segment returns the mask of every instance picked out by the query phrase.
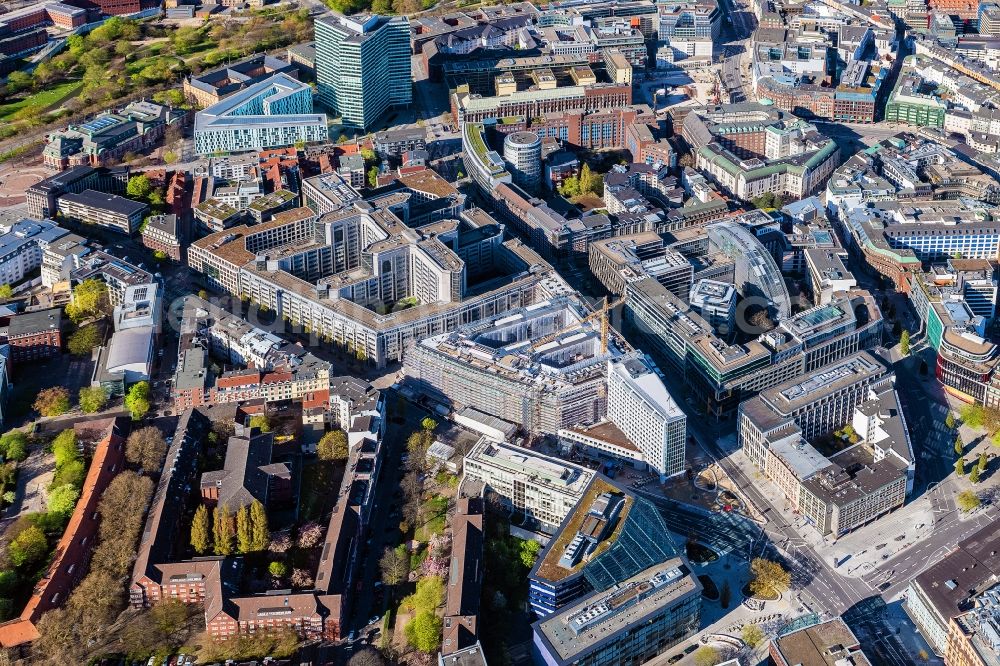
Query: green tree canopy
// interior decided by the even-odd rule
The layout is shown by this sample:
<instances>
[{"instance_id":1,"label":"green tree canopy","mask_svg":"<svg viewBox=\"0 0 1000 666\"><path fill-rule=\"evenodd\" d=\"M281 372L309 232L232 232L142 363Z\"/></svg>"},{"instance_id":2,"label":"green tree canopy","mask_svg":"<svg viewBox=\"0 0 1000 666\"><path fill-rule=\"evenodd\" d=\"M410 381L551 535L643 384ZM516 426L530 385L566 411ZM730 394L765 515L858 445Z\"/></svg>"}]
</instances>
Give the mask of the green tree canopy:
<instances>
[{"instance_id":1,"label":"green tree canopy","mask_svg":"<svg viewBox=\"0 0 1000 666\"><path fill-rule=\"evenodd\" d=\"M99 279L93 278L87 278L73 288L71 302L66 308L66 312L73 322L79 322L92 317L101 316L110 312L110 303L108 299L108 292L107 285Z\"/></svg>"},{"instance_id":2,"label":"green tree canopy","mask_svg":"<svg viewBox=\"0 0 1000 666\"><path fill-rule=\"evenodd\" d=\"M436 653L441 643L442 627L442 620L433 611L421 610L405 625L404 632L408 643L417 650L426 654Z\"/></svg>"},{"instance_id":3,"label":"green tree canopy","mask_svg":"<svg viewBox=\"0 0 1000 666\"><path fill-rule=\"evenodd\" d=\"M153 186L148 176L144 174L139 174L129 178L126 189L127 196L133 199L142 201L146 201L153 190Z\"/></svg>"},{"instance_id":4,"label":"green tree canopy","mask_svg":"<svg viewBox=\"0 0 1000 666\"><path fill-rule=\"evenodd\" d=\"M755 558L751 563L751 569L752 579L749 585L751 592L756 596L770 598L777 597L788 589L790 585L790 574L780 563L762 558Z\"/></svg>"},{"instance_id":5,"label":"green tree canopy","mask_svg":"<svg viewBox=\"0 0 1000 666\"><path fill-rule=\"evenodd\" d=\"M23 460L27 457L28 437L24 432L17 430L13 430L0 437L0 452L6 459L19 461Z\"/></svg>"},{"instance_id":6,"label":"green tree canopy","mask_svg":"<svg viewBox=\"0 0 1000 666\"><path fill-rule=\"evenodd\" d=\"M73 511L80 494L79 490L71 484L66 484L54 488L49 494L47 501L47 506L50 512L67 515Z\"/></svg>"},{"instance_id":7,"label":"green tree canopy","mask_svg":"<svg viewBox=\"0 0 1000 666\"><path fill-rule=\"evenodd\" d=\"M959 493L956 499L957 500L957 504L961 511L967 513L977 508L981 505L981 499L977 494L969 490L966 490Z\"/></svg>"},{"instance_id":8,"label":"green tree canopy","mask_svg":"<svg viewBox=\"0 0 1000 666\"><path fill-rule=\"evenodd\" d=\"M268 569L270 575L276 578L281 578L287 575L288 571L288 565L280 561L273 561L269 564Z\"/></svg>"},{"instance_id":9,"label":"green tree canopy","mask_svg":"<svg viewBox=\"0 0 1000 666\"><path fill-rule=\"evenodd\" d=\"M150 391L150 384L144 380L131 386L126 394L124 401L125 406L130 412L133 420L138 421L145 417L151 407L149 399Z\"/></svg>"},{"instance_id":10,"label":"green tree canopy","mask_svg":"<svg viewBox=\"0 0 1000 666\"><path fill-rule=\"evenodd\" d=\"M260 501L254 499L250 505L249 516L251 528L250 543L251 552L260 552L266 549L270 541L269 521L268 520L266 509Z\"/></svg>"},{"instance_id":11,"label":"green tree canopy","mask_svg":"<svg viewBox=\"0 0 1000 666\"><path fill-rule=\"evenodd\" d=\"M8 548L8 555L12 564L19 568L40 562L48 552L48 544L46 536L42 529L35 525L31 525L21 532L10 544Z\"/></svg>"},{"instance_id":12,"label":"green tree canopy","mask_svg":"<svg viewBox=\"0 0 1000 666\"><path fill-rule=\"evenodd\" d=\"M208 552L211 546L211 532L209 514L207 507L201 503L196 510L192 522L190 540L193 547L197 555L203 555Z\"/></svg>"},{"instance_id":13,"label":"green tree canopy","mask_svg":"<svg viewBox=\"0 0 1000 666\"><path fill-rule=\"evenodd\" d=\"M390 586L395 586L405 581L409 573L409 567L410 561L409 554L405 552L405 547L394 549L385 548L379 563L383 583Z\"/></svg>"},{"instance_id":14,"label":"green tree canopy","mask_svg":"<svg viewBox=\"0 0 1000 666\"><path fill-rule=\"evenodd\" d=\"M251 528L249 512L246 506L242 506L237 510L235 518L237 552L246 554L252 551L251 542Z\"/></svg>"},{"instance_id":15,"label":"green tree canopy","mask_svg":"<svg viewBox=\"0 0 1000 666\"><path fill-rule=\"evenodd\" d=\"M95 413L104 409L108 401L108 397L105 389L99 386L93 387L84 387L79 390L78 396L78 400L81 410L85 413Z\"/></svg>"},{"instance_id":16,"label":"green tree canopy","mask_svg":"<svg viewBox=\"0 0 1000 666\"><path fill-rule=\"evenodd\" d=\"M79 356L90 356L94 348L98 346L102 340L101 331L97 325L91 324L80 328L69 336L67 344L68 351L73 354Z\"/></svg>"},{"instance_id":17,"label":"green tree canopy","mask_svg":"<svg viewBox=\"0 0 1000 666\"><path fill-rule=\"evenodd\" d=\"M322 460L346 460L349 454L347 436L345 432L336 428L324 434L317 445L317 455Z\"/></svg>"},{"instance_id":18,"label":"green tree canopy","mask_svg":"<svg viewBox=\"0 0 1000 666\"><path fill-rule=\"evenodd\" d=\"M251 416L249 423L250 427L259 429L263 433L267 433L271 431L271 424L267 414L258 414Z\"/></svg>"},{"instance_id":19,"label":"green tree canopy","mask_svg":"<svg viewBox=\"0 0 1000 666\"><path fill-rule=\"evenodd\" d=\"M0 299L7 299L12 297L13 293L13 289L10 284L0 284Z\"/></svg>"},{"instance_id":20,"label":"green tree canopy","mask_svg":"<svg viewBox=\"0 0 1000 666\"><path fill-rule=\"evenodd\" d=\"M908 330L903 330L900 336L900 353L905 356L909 355L911 350L910 345L910 334Z\"/></svg>"}]
</instances>

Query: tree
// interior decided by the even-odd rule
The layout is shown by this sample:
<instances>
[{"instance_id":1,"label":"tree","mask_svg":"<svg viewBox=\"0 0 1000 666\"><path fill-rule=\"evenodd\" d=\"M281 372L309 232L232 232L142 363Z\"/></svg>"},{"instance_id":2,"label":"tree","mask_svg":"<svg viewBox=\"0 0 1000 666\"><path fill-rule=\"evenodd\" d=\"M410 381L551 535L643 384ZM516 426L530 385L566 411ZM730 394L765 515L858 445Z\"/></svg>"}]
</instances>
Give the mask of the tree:
<instances>
[{"instance_id":1,"label":"tree","mask_svg":"<svg viewBox=\"0 0 1000 666\"><path fill-rule=\"evenodd\" d=\"M957 456L962 456L964 452L964 443L962 440L961 435L958 435L954 443L954 450Z\"/></svg>"},{"instance_id":2,"label":"tree","mask_svg":"<svg viewBox=\"0 0 1000 666\"><path fill-rule=\"evenodd\" d=\"M146 201L153 190L153 186L148 176L144 174L138 174L129 178L126 189L126 195L131 198L137 200Z\"/></svg>"},{"instance_id":3,"label":"tree","mask_svg":"<svg viewBox=\"0 0 1000 666\"><path fill-rule=\"evenodd\" d=\"M437 422L433 419L429 417L425 417L421 422L421 426L424 431L430 432L434 430L437 426Z\"/></svg>"},{"instance_id":4,"label":"tree","mask_svg":"<svg viewBox=\"0 0 1000 666\"><path fill-rule=\"evenodd\" d=\"M375 166L371 166L367 172L367 181L370 187L374 188L378 187L378 183L379 169Z\"/></svg>"},{"instance_id":5,"label":"tree","mask_svg":"<svg viewBox=\"0 0 1000 666\"><path fill-rule=\"evenodd\" d=\"M964 458L960 457L955 463L955 473L959 476L964 476L966 472L965 467L965 463Z\"/></svg>"},{"instance_id":6,"label":"tree","mask_svg":"<svg viewBox=\"0 0 1000 666\"><path fill-rule=\"evenodd\" d=\"M427 576L418 580L415 592L404 599L400 607L417 612L424 611L433 611L440 606L444 598L445 589L443 578L438 576Z\"/></svg>"},{"instance_id":7,"label":"tree","mask_svg":"<svg viewBox=\"0 0 1000 666\"><path fill-rule=\"evenodd\" d=\"M980 471L978 466L973 466L969 475L969 479L970 483L975 484L979 483L980 479Z\"/></svg>"},{"instance_id":8,"label":"tree","mask_svg":"<svg viewBox=\"0 0 1000 666\"><path fill-rule=\"evenodd\" d=\"M268 565L268 570L271 576L275 578L281 578L287 575L288 571L288 565L280 561L273 561Z\"/></svg>"},{"instance_id":9,"label":"tree","mask_svg":"<svg viewBox=\"0 0 1000 666\"><path fill-rule=\"evenodd\" d=\"M251 526L251 534L250 543L252 552L260 552L266 549L270 541L269 523L265 507L260 501L255 499L250 503L249 515Z\"/></svg>"},{"instance_id":10,"label":"tree","mask_svg":"<svg viewBox=\"0 0 1000 666\"><path fill-rule=\"evenodd\" d=\"M108 299L108 289L106 284L97 278L87 278L73 288L71 302L66 308L67 315L76 323L92 317L102 316L110 312L110 303Z\"/></svg>"},{"instance_id":11,"label":"tree","mask_svg":"<svg viewBox=\"0 0 1000 666\"><path fill-rule=\"evenodd\" d=\"M67 515L73 511L80 494L78 489L72 485L67 484L57 487L49 493L47 500L47 507L50 512L58 514Z\"/></svg>"},{"instance_id":12,"label":"tree","mask_svg":"<svg viewBox=\"0 0 1000 666\"><path fill-rule=\"evenodd\" d=\"M398 585L406 579L409 573L409 558L404 549L392 549L386 548L384 551L379 563L383 583L391 587Z\"/></svg>"},{"instance_id":13,"label":"tree","mask_svg":"<svg viewBox=\"0 0 1000 666\"><path fill-rule=\"evenodd\" d=\"M8 548L8 556L12 564L18 568L37 563L45 557L48 551L48 544L45 534L42 529L35 525L31 525L21 532L10 544Z\"/></svg>"},{"instance_id":14,"label":"tree","mask_svg":"<svg viewBox=\"0 0 1000 666\"><path fill-rule=\"evenodd\" d=\"M202 504L197 508L192 521L190 542L197 555L202 555L209 551L211 544L210 523L208 510L206 506Z\"/></svg>"},{"instance_id":15,"label":"tree","mask_svg":"<svg viewBox=\"0 0 1000 666\"><path fill-rule=\"evenodd\" d=\"M579 177L579 189L581 194L585 194L594 191L594 176L589 165L585 162L581 169Z\"/></svg>"},{"instance_id":16,"label":"tree","mask_svg":"<svg viewBox=\"0 0 1000 666\"><path fill-rule=\"evenodd\" d=\"M78 400L81 410L85 413L95 413L104 409L108 401L108 397L106 391L100 386L94 387L84 387L79 390L78 396Z\"/></svg>"},{"instance_id":17,"label":"tree","mask_svg":"<svg viewBox=\"0 0 1000 666\"><path fill-rule=\"evenodd\" d=\"M755 558L751 564L751 573L753 577L749 586L752 593L756 596L769 598L778 597L790 587L790 574L780 563L761 558Z\"/></svg>"},{"instance_id":18,"label":"tree","mask_svg":"<svg viewBox=\"0 0 1000 666\"><path fill-rule=\"evenodd\" d=\"M764 633L760 626L756 624L747 624L742 628L741 635L743 642L751 648L755 648L764 640Z\"/></svg>"},{"instance_id":19,"label":"tree","mask_svg":"<svg viewBox=\"0 0 1000 666\"><path fill-rule=\"evenodd\" d=\"M903 330L900 336L900 353L905 356L909 356L911 351L910 346L910 336L909 331Z\"/></svg>"},{"instance_id":20,"label":"tree","mask_svg":"<svg viewBox=\"0 0 1000 666\"><path fill-rule=\"evenodd\" d=\"M540 543L531 539L521 541L520 551L519 553L521 561L525 568L530 569L534 564L540 548Z\"/></svg>"},{"instance_id":21,"label":"tree","mask_svg":"<svg viewBox=\"0 0 1000 666\"><path fill-rule=\"evenodd\" d=\"M200 299L205 300L208 298L208 294L206 290L202 289L200 290L199 290L197 295Z\"/></svg>"},{"instance_id":22,"label":"tree","mask_svg":"<svg viewBox=\"0 0 1000 666\"><path fill-rule=\"evenodd\" d=\"M982 452L978 458L977 467L981 473L986 471L988 466L988 460L987 456L985 452Z\"/></svg>"},{"instance_id":23,"label":"tree","mask_svg":"<svg viewBox=\"0 0 1000 666\"><path fill-rule=\"evenodd\" d=\"M70 428L62 431L52 442L52 451L54 455L57 469L62 467L70 462L79 460L80 455L74 430Z\"/></svg>"},{"instance_id":24,"label":"tree","mask_svg":"<svg viewBox=\"0 0 1000 666\"><path fill-rule=\"evenodd\" d=\"M136 465L147 472L151 472L160 469L167 447L166 443L159 428L152 426L147 426L131 433L126 441L125 456L129 463Z\"/></svg>"},{"instance_id":25,"label":"tree","mask_svg":"<svg viewBox=\"0 0 1000 666\"><path fill-rule=\"evenodd\" d=\"M718 650L708 645L698 648L694 654L694 662L696 666L715 666L720 663L721 659Z\"/></svg>"},{"instance_id":26,"label":"tree","mask_svg":"<svg viewBox=\"0 0 1000 666\"><path fill-rule=\"evenodd\" d=\"M33 406L42 416L49 417L61 415L69 411L70 407L70 399L68 390L61 386L57 386L41 390L35 399Z\"/></svg>"},{"instance_id":27,"label":"tree","mask_svg":"<svg viewBox=\"0 0 1000 666\"><path fill-rule=\"evenodd\" d=\"M215 554L220 555L230 555L233 551L233 541L234 533L231 514L227 505L224 504L220 507L216 507L213 512L213 542Z\"/></svg>"},{"instance_id":28,"label":"tree","mask_svg":"<svg viewBox=\"0 0 1000 666\"><path fill-rule=\"evenodd\" d=\"M981 505L981 499L977 494L969 490L965 490L958 494L957 499L957 504L961 511L967 513L973 511Z\"/></svg>"},{"instance_id":29,"label":"tree","mask_svg":"<svg viewBox=\"0 0 1000 666\"><path fill-rule=\"evenodd\" d=\"M130 387L124 399L125 407L129 410L134 421L138 421L145 417L151 407L149 400L150 390L150 386L148 382L144 381L140 381Z\"/></svg>"},{"instance_id":30,"label":"tree","mask_svg":"<svg viewBox=\"0 0 1000 666\"><path fill-rule=\"evenodd\" d=\"M423 610L416 614L414 618L405 625L404 632L408 643L417 650L426 654L436 653L441 643L442 621L433 611Z\"/></svg>"},{"instance_id":31,"label":"tree","mask_svg":"<svg viewBox=\"0 0 1000 666\"><path fill-rule=\"evenodd\" d=\"M244 554L251 552L251 528L249 512L246 506L242 506L237 511L235 519L237 551Z\"/></svg>"},{"instance_id":32,"label":"tree","mask_svg":"<svg viewBox=\"0 0 1000 666\"><path fill-rule=\"evenodd\" d=\"M189 615L189 609L187 605L178 599L166 599L154 605L150 612L151 618L156 627L163 636L169 637L178 631L182 628Z\"/></svg>"},{"instance_id":33,"label":"tree","mask_svg":"<svg viewBox=\"0 0 1000 666\"><path fill-rule=\"evenodd\" d=\"M18 431L16 436L7 439L3 447L4 455L6 459L18 462L26 460L28 456L27 446L28 442L27 437L22 433Z\"/></svg>"},{"instance_id":34,"label":"tree","mask_svg":"<svg viewBox=\"0 0 1000 666\"><path fill-rule=\"evenodd\" d=\"M385 661L378 651L372 648L366 648L356 653L347 661L347 666L385 666ZM373 11L377 11L378 2L388 2L388 0L375 0L373 7ZM377 12L381 14L385 12Z\"/></svg>"},{"instance_id":35,"label":"tree","mask_svg":"<svg viewBox=\"0 0 1000 666\"><path fill-rule=\"evenodd\" d=\"M572 197L581 193L580 182L578 176L569 176L564 178L558 188L560 193L565 197Z\"/></svg>"},{"instance_id":36,"label":"tree","mask_svg":"<svg viewBox=\"0 0 1000 666\"><path fill-rule=\"evenodd\" d=\"M945 418L945 424L946 428L951 429L955 429L956 424L955 418L953 412L949 411Z\"/></svg>"},{"instance_id":37,"label":"tree","mask_svg":"<svg viewBox=\"0 0 1000 666\"><path fill-rule=\"evenodd\" d=\"M270 421L266 414L259 414L251 416L249 423L250 427L258 429L263 433L271 432L271 426Z\"/></svg>"},{"instance_id":38,"label":"tree","mask_svg":"<svg viewBox=\"0 0 1000 666\"><path fill-rule=\"evenodd\" d=\"M8 299L12 297L13 293L13 289L10 284L0 284L0 299Z\"/></svg>"},{"instance_id":39,"label":"tree","mask_svg":"<svg viewBox=\"0 0 1000 666\"><path fill-rule=\"evenodd\" d=\"M317 446L317 455L322 460L346 460L349 454L347 437L344 431L337 429L325 433L320 440Z\"/></svg>"}]
</instances>

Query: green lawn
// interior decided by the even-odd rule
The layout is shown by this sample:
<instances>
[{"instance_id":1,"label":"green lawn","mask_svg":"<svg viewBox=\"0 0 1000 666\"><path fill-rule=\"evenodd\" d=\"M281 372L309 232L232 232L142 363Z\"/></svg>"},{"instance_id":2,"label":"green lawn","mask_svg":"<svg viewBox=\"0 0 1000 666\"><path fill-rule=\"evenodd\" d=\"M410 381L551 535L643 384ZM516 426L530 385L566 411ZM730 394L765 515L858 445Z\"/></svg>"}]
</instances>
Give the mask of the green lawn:
<instances>
[{"instance_id":1,"label":"green lawn","mask_svg":"<svg viewBox=\"0 0 1000 666\"><path fill-rule=\"evenodd\" d=\"M28 107L38 107L40 111L46 110L74 94L82 87L82 81L69 81L53 85L22 100L0 105L0 120L6 120L22 109Z\"/></svg>"}]
</instances>

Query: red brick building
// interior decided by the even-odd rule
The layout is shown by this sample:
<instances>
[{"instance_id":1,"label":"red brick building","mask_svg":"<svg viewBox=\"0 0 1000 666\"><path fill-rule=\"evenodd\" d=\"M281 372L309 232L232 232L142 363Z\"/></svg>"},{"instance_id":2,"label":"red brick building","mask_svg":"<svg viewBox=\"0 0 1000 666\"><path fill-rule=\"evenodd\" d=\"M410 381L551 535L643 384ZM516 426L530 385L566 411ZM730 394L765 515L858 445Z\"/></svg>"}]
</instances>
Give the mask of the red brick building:
<instances>
[{"instance_id":1,"label":"red brick building","mask_svg":"<svg viewBox=\"0 0 1000 666\"><path fill-rule=\"evenodd\" d=\"M8 330L8 342L11 348L11 361L16 364L58 356L61 349L61 309L54 308L17 315L11 318Z\"/></svg>"}]
</instances>

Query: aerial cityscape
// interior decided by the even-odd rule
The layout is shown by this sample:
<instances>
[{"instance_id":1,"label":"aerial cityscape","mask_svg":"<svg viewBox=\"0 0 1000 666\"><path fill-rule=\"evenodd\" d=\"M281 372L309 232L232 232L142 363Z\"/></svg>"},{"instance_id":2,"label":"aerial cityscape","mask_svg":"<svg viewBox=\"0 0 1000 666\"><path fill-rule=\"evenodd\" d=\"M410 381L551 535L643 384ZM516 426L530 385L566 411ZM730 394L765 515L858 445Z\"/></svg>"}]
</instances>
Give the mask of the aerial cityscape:
<instances>
[{"instance_id":1,"label":"aerial cityscape","mask_svg":"<svg viewBox=\"0 0 1000 666\"><path fill-rule=\"evenodd\" d=\"M3 0L0 4L0 665L668 666L1000 666L1000 0Z\"/></svg>"}]
</instances>

